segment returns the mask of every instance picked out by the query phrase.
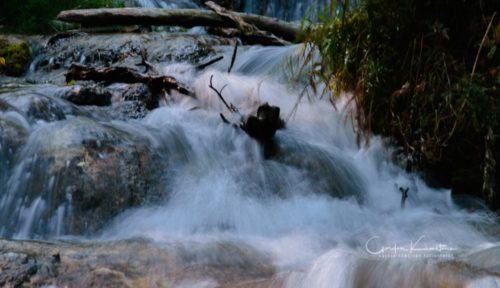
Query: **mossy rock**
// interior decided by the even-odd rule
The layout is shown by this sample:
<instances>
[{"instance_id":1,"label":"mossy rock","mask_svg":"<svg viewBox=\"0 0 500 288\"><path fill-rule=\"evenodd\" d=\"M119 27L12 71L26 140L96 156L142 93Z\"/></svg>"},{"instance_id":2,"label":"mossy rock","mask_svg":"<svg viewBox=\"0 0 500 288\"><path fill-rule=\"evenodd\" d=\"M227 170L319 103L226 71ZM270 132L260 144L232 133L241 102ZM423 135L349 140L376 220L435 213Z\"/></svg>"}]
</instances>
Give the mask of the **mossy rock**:
<instances>
[{"instance_id":1,"label":"mossy rock","mask_svg":"<svg viewBox=\"0 0 500 288\"><path fill-rule=\"evenodd\" d=\"M30 47L27 42L21 41L10 41L6 39L0 39L0 74L4 74L10 76L18 77L22 75L25 69L31 58L31 51Z\"/></svg>"}]
</instances>

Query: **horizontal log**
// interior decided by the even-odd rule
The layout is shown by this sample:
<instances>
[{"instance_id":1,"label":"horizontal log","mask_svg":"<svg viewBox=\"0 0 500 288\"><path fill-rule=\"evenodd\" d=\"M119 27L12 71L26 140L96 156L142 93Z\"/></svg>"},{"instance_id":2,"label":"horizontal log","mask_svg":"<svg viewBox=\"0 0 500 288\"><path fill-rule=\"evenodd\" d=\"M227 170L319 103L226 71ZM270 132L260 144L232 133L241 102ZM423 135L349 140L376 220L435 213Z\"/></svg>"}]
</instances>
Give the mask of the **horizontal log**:
<instances>
[{"instance_id":1,"label":"horizontal log","mask_svg":"<svg viewBox=\"0 0 500 288\"><path fill-rule=\"evenodd\" d=\"M147 84L152 93L157 93L163 91L175 90L186 95L191 95L192 93L189 88L182 84L177 82L175 78L168 76L152 76L144 74L127 67L109 67L99 68L86 66L78 64L72 64L66 74L66 82L68 83L74 80L83 80L100 82L121 83L126 83L130 84L137 83L142 83Z\"/></svg>"},{"instance_id":2,"label":"horizontal log","mask_svg":"<svg viewBox=\"0 0 500 288\"><path fill-rule=\"evenodd\" d=\"M66 22L75 23L79 23L85 26L129 25L162 25L179 26L189 28L196 26L200 26L230 28L237 28L234 24L224 19L212 11L195 9L167 9L145 8L104 8L96 9L69 10L60 12L56 19ZM270 32L276 36L288 41L295 41L299 31L299 27L291 23L268 17L259 15L244 13L235 13L246 22L253 25L262 30Z\"/></svg>"}]
</instances>

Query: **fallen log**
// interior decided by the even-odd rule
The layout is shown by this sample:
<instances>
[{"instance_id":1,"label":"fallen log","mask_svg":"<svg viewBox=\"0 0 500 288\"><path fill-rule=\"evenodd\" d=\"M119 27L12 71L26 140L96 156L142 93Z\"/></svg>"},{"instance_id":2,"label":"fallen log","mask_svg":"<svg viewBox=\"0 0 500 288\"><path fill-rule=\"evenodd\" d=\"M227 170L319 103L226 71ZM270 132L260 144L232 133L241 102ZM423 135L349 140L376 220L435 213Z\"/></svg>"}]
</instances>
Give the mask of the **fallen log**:
<instances>
[{"instance_id":1,"label":"fallen log","mask_svg":"<svg viewBox=\"0 0 500 288\"><path fill-rule=\"evenodd\" d=\"M152 76L141 73L133 69L125 67L108 67L102 68L90 67L78 64L72 64L65 76L67 84L73 80L86 80L99 82L122 83L132 84L135 83L142 83L147 84L152 93L167 92L171 90L175 90L186 95L192 95L192 92L185 86L177 82L175 78L168 76Z\"/></svg>"},{"instance_id":2,"label":"fallen log","mask_svg":"<svg viewBox=\"0 0 500 288\"><path fill-rule=\"evenodd\" d=\"M229 28L237 28L234 23L225 19L214 12L206 10L190 9L163 9L141 8L103 8L101 9L87 9L62 11L56 18L64 22L79 23L85 26L130 25L166 25L179 26L187 28L198 26ZM299 32L299 27L291 23L268 17L252 14L233 12L247 23L253 25L261 30L270 32L276 36L288 41L296 41L296 37Z\"/></svg>"},{"instance_id":3,"label":"fallen log","mask_svg":"<svg viewBox=\"0 0 500 288\"><path fill-rule=\"evenodd\" d=\"M279 38L268 32L261 30L254 25L248 23L237 13L226 9L218 5L212 1L208 1L204 3L207 7L213 11L222 18L236 27L236 29L232 29L228 28L221 30L235 30L234 36L239 37L245 43L250 45L257 44L267 45L284 46L290 43Z\"/></svg>"}]
</instances>

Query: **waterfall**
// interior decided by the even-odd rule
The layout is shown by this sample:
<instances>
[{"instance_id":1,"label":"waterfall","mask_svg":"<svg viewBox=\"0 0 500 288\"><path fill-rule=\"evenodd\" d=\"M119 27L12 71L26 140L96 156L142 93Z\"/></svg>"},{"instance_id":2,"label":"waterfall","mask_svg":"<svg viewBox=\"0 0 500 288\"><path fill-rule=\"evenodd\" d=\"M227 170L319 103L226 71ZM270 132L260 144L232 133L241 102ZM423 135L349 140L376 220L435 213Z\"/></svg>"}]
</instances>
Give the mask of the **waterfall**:
<instances>
[{"instance_id":1,"label":"waterfall","mask_svg":"<svg viewBox=\"0 0 500 288\"><path fill-rule=\"evenodd\" d=\"M174 9L179 8L198 8L198 5L192 1L188 0L134 0L136 1L131 1L130 6L134 6L152 8Z\"/></svg>"},{"instance_id":2,"label":"waterfall","mask_svg":"<svg viewBox=\"0 0 500 288\"><path fill-rule=\"evenodd\" d=\"M16 104L18 108L0 104L0 123L7 121L14 132L27 138L21 143L0 143L1 154L0 179L4 185L0 189L0 237L55 239L70 236L97 242L104 242L143 238L174 245L229 243L244 250L249 247L268 258L275 270L280 287L428 287L460 280L471 287L493 287L499 284L497 277L455 279L449 270L454 260L472 264L471 251L483 251L498 245L498 227L494 218L485 210L469 211L455 204L449 190L429 188L416 174L408 173L393 163L390 150L379 137L374 137L365 145L359 146L345 107L347 101L340 96L336 108L324 97L301 97L301 83L290 84L288 65L300 53L301 45L282 48L245 47L240 50L232 74L226 72L231 53L230 46L225 51L225 60L200 73L189 63L163 63L160 71L181 80L194 89L195 98L172 94L167 103L149 113L144 119L107 120L97 108L77 108L59 97L70 89L49 85L41 85L18 93L3 91L0 99ZM208 84L212 76L215 88L223 89L223 96L244 115L253 112L260 104L267 103L280 107L282 116L287 120L285 129L278 131L275 137L277 152L273 157L265 157L261 145L237 127L241 116L228 111ZM409 189L408 198L402 209L400 188ZM213 279L204 279L197 284L209 287L219 285ZM48 116L43 120L33 111L43 106ZM212 264L225 258L216 255L205 260ZM225 124L220 117L221 112L235 125ZM163 1L139 1L145 6ZM486 256L481 263L495 260ZM120 205L131 205L123 210Z\"/></svg>"},{"instance_id":3,"label":"waterfall","mask_svg":"<svg viewBox=\"0 0 500 288\"><path fill-rule=\"evenodd\" d=\"M314 19L315 15L319 12L320 7L325 7L326 3L324 0L309 0L305 1L301 0L240 0L232 2L233 9L237 11L256 14L263 15L289 21L301 21L304 17L309 16ZM130 6L134 6L152 8L162 8L166 9L185 8L198 8L203 5L197 1L183 0L136 0L129 3Z\"/></svg>"}]
</instances>

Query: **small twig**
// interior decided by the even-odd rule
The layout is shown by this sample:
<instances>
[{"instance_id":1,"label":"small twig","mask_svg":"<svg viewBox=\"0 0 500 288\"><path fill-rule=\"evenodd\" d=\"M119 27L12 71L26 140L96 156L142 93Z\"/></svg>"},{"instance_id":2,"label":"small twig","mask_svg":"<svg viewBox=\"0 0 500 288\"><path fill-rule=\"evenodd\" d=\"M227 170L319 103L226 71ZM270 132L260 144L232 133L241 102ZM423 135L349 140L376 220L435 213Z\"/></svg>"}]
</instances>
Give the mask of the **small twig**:
<instances>
[{"instance_id":1,"label":"small twig","mask_svg":"<svg viewBox=\"0 0 500 288\"><path fill-rule=\"evenodd\" d=\"M159 74L154 66L154 65L147 60L147 50L143 48L140 53L141 58L141 62L135 65L139 66L143 66L145 67L145 71L142 73L148 73L146 72L150 71L154 74Z\"/></svg>"},{"instance_id":2,"label":"small twig","mask_svg":"<svg viewBox=\"0 0 500 288\"><path fill-rule=\"evenodd\" d=\"M228 73L230 73L232 69L235 62L236 57L237 53L238 46L238 42L236 41L233 52L231 60L230 67L228 69Z\"/></svg>"},{"instance_id":3,"label":"small twig","mask_svg":"<svg viewBox=\"0 0 500 288\"><path fill-rule=\"evenodd\" d=\"M211 65L217 62L218 62L224 58L223 56L220 56L205 63L197 65L195 68L198 70L202 70Z\"/></svg>"},{"instance_id":4,"label":"small twig","mask_svg":"<svg viewBox=\"0 0 500 288\"><path fill-rule=\"evenodd\" d=\"M485 33L480 44L475 60L471 74L471 81L475 72L478 60L479 60L480 54L486 40L488 34L490 30L494 19L496 15L496 12L494 12L489 23Z\"/></svg>"},{"instance_id":5,"label":"small twig","mask_svg":"<svg viewBox=\"0 0 500 288\"><path fill-rule=\"evenodd\" d=\"M231 124L229 120L221 113L220 112L220 116L223 122L227 124Z\"/></svg>"},{"instance_id":6,"label":"small twig","mask_svg":"<svg viewBox=\"0 0 500 288\"><path fill-rule=\"evenodd\" d=\"M223 86L223 87L219 92L213 85L213 75L211 75L210 79L209 88L213 90L218 96L219 98L224 104L229 111L233 113L237 113L238 111L238 109L232 104L229 105L223 97L221 93L223 89L227 87L227 85Z\"/></svg>"}]
</instances>

